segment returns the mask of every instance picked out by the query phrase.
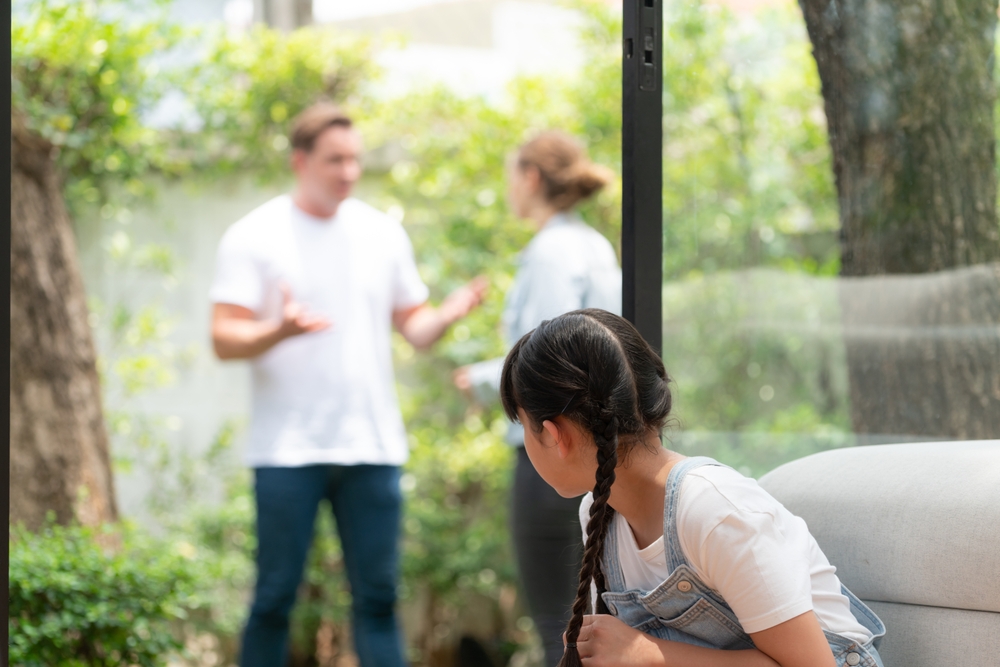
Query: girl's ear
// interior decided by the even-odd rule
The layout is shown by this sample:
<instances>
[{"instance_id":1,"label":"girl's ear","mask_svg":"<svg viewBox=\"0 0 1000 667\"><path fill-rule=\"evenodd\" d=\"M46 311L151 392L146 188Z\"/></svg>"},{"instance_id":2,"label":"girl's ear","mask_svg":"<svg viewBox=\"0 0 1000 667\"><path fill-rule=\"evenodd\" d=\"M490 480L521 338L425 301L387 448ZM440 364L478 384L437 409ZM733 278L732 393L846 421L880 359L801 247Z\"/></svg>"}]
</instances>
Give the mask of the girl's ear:
<instances>
[{"instance_id":1,"label":"girl's ear","mask_svg":"<svg viewBox=\"0 0 1000 667\"><path fill-rule=\"evenodd\" d=\"M547 420L542 423L544 431L557 449L560 457L564 459L568 456L572 447L572 433L565 423Z\"/></svg>"}]
</instances>

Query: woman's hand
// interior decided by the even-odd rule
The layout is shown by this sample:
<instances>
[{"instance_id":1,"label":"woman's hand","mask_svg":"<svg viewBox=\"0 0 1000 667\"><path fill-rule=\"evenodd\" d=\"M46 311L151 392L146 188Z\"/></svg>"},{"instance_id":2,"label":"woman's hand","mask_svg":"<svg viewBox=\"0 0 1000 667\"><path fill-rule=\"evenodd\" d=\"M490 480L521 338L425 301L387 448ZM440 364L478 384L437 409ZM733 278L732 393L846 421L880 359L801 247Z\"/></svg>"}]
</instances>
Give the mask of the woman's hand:
<instances>
[{"instance_id":1,"label":"woman's hand","mask_svg":"<svg viewBox=\"0 0 1000 667\"><path fill-rule=\"evenodd\" d=\"M468 315L474 309L482 303L489 284L488 279L484 276L478 276L467 284L457 289L448 295L437 309L449 326Z\"/></svg>"},{"instance_id":2,"label":"woman's hand","mask_svg":"<svg viewBox=\"0 0 1000 667\"><path fill-rule=\"evenodd\" d=\"M660 648L653 638L629 626L614 616L605 614L585 616L577 642L577 648L584 667L649 667L663 665L663 655Z\"/></svg>"},{"instance_id":3,"label":"woman's hand","mask_svg":"<svg viewBox=\"0 0 1000 667\"><path fill-rule=\"evenodd\" d=\"M472 385L469 366L462 366L454 371L452 375L454 386L460 390L468 399L472 399Z\"/></svg>"}]
</instances>

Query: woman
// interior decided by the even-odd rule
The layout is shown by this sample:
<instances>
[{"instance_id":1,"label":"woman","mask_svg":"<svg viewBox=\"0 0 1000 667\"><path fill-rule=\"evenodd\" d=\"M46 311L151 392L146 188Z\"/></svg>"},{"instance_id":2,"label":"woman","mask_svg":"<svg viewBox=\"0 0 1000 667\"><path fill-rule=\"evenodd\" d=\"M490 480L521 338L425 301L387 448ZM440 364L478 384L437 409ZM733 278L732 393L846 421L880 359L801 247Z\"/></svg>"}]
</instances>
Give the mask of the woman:
<instances>
[{"instance_id":1,"label":"woman","mask_svg":"<svg viewBox=\"0 0 1000 667\"><path fill-rule=\"evenodd\" d=\"M512 213L533 223L539 231L520 255L518 272L507 296L502 321L505 338L510 345L544 321L580 308L596 308L621 313L621 273L612 244L573 213L575 207L612 181L613 172L590 161L580 143L561 131L547 131L533 137L513 155L508 168L508 198ZM562 498L537 475L525 453L523 428L511 423L507 439L518 451L513 489L511 525L518 565L530 612L543 641L547 666L556 667L563 652L562 636L575 596L582 549L578 524L578 500ZM484 402L497 399L503 358L463 367L455 372L455 385Z\"/></svg>"}]
</instances>

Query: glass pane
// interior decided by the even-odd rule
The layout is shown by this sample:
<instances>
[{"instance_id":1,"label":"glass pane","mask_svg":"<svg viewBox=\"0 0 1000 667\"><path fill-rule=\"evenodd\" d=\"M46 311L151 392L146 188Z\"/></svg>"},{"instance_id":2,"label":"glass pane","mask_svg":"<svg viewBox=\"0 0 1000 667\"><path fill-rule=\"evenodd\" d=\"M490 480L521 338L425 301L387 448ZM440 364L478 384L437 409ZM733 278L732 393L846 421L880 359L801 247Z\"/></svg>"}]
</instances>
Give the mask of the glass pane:
<instances>
[{"instance_id":1,"label":"glass pane","mask_svg":"<svg viewBox=\"0 0 1000 667\"><path fill-rule=\"evenodd\" d=\"M665 8L664 187L665 226L664 359L676 382L677 449L686 453L704 453L758 475L788 460L831 447L920 440L1000 437L1000 256L995 157L995 11L972 12L956 22L882 2L841 7L839 16L821 15L819 2L707 2L680 0ZM952 48L962 57L940 59L933 54ZM850 24L850 30L827 30L838 23Z\"/></svg>"},{"instance_id":2,"label":"glass pane","mask_svg":"<svg viewBox=\"0 0 1000 667\"><path fill-rule=\"evenodd\" d=\"M252 371L249 365L218 361L211 346L211 293L222 235L248 213L293 189L291 124L298 113L321 97L334 101L352 116L365 144L364 171L353 196L402 224L434 306L481 273L492 282L488 300L425 352L386 329L377 336L389 338L410 456L400 485L407 497L401 532L400 612L407 635L407 659L415 665L450 659L465 636L486 637L514 664L541 665L541 641L518 584L507 515L517 451L507 443L508 421L491 397L471 402L452 382L456 368L504 356L508 347L499 326L521 253L544 221L523 220L508 204L506 158L541 129L560 129L582 140L596 163L616 169L620 150L620 17L614 5L538 1L344 0L177 0L162 9L196 33L141 71L163 72L155 94L119 108L143 110L133 133L158 143L138 146L129 156L178 159L178 178L162 177L157 170L138 171L118 153L88 154L84 168L69 181L81 263L101 365L118 503L124 515L162 530L219 580L207 583L220 645L206 644L224 664L234 664L253 586L254 486L243 456L254 436ZM329 514L323 510L292 626L290 648L298 664L348 660L349 610L344 564ZM103 85L129 80L123 67L138 46L121 47L120 33L109 30L80 40L89 56L101 51L117 69L101 74ZM619 189L616 181L582 210L582 218L612 241L619 237ZM292 294L317 310L357 293L360 277ZM114 201L101 201L90 163L116 188ZM96 150L111 151L124 132L102 130ZM373 404L384 436L396 406ZM146 3L128 3L136 22L150 21ZM340 401L324 390L316 400L330 406ZM570 549L579 546L578 530L565 536ZM311 421L314 435L334 425ZM368 384L356 386L358 395L375 396ZM358 449L381 446L361 436ZM391 282L371 282L372 295ZM335 326L343 333L350 326L345 316ZM573 586L560 606L572 605ZM128 39L150 42L136 31ZM561 627L547 640L558 644Z\"/></svg>"}]
</instances>

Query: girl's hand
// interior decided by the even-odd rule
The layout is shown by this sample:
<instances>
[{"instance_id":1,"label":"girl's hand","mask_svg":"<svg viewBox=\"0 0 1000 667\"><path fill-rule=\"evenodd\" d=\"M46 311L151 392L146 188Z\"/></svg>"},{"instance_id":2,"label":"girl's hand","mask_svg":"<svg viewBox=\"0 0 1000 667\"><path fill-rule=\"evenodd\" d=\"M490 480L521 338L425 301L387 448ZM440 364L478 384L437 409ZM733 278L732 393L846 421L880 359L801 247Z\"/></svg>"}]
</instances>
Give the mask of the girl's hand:
<instances>
[{"instance_id":1,"label":"girl's hand","mask_svg":"<svg viewBox=\"0 0 1000 667\"><path fill-rule=\"evenodd\" d=\"M577 643L577 650L585 667L649 667L663 664L663 654L653 638L629 626L614 616L605 614L585 616Z\"/></svg>"}]
</instances>

